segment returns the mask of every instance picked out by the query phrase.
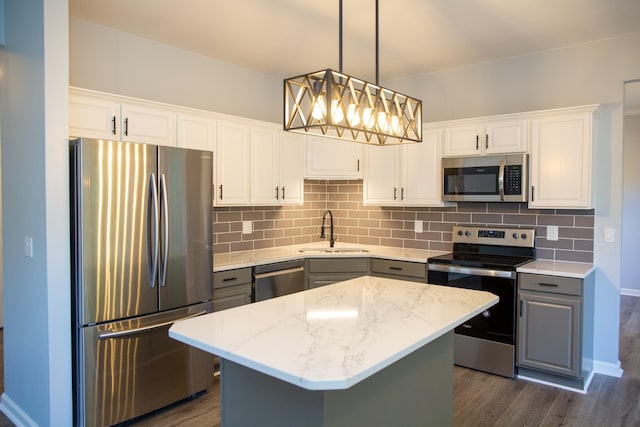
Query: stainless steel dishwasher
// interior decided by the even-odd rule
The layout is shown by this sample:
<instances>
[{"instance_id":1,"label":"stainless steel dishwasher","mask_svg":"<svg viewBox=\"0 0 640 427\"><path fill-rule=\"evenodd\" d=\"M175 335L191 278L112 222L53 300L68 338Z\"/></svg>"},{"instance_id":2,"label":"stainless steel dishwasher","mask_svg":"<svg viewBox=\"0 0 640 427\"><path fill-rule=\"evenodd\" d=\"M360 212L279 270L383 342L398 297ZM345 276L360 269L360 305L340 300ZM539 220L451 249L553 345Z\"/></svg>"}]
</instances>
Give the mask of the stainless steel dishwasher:
<instances>
[{"instance_id":1,"label":"stainless steel dishwasher","mask_svg":"<svg viewBox=\"0 0 640 427\"><path fill-rule=\"evenodd\" d=\"M304 290L305 279L304 274L304 260L290 261L270 264L254 267L254 274L252 300L254 302L260 301Z\"/></svg>"}]
</instances>

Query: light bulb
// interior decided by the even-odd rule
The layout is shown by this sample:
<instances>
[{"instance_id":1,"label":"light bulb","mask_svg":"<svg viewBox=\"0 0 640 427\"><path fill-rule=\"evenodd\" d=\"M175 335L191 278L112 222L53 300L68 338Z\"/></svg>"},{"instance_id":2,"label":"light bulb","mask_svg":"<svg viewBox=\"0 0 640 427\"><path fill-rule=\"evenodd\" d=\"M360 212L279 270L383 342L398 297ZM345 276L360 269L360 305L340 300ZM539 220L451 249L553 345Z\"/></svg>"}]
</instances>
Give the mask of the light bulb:
<instances>
[{"instance_id":1,"label":"light bulb","mask_svg":"<svg viewBox=\"0 0 640 427\"><path fill-rule=\"evenodd\" d=\"M401 123L400 118L396 115L392 115L391 118L391 129L393 133L397 135L401 133Z\"/></svg>"},{"instance_id":2,"label":"light bulb","mask_svg":"<svg viewBox=\"0 0 640 427\"><path fill-rule=\"evenodd\" d=\"M372 129L375 123L375 119L371 108L368 107L363 109L362 117L364 124L367 129Z\"/></svg>"},{"instance_id":3,"label":"light bulb","mask_svg":"<svg viewBox=\"0 0 640 427\"><path fill-rule=\"evenodd\" d=\"M325 100L323 95L318 95L314 104L312 112L312 117L317 120L322 120L325 116L326 112L325 107Z\"/></svg>"},{"instance_id":4,"label":"light bulb","mask_svg":"<svg viewBox=\"0 0 640 427\"><path fill-rule=\"evenodd\" d=\"M383 111L379 112L378 113L377 118L378 122L378 126L381 131L386 132L388 131L389 123L388 125L387 114Z\"/></svg>"},{"instance_id":5,"label":"light bulb","mask_svg":"<svg viewBox=\"0 0 640 427\"><path fill-rule=\"evenodd\" d=\"M351 127L357 127L360 123L360 116L358 112L357 105L355 104L351 104L348 106L347 113L347 119Z\"/></svg>"},{"instance_id":6,"label":"light bulb","mask_svg":"<svg viewBox=\"0 0 640 427\"><path fill-rule=\"evenodd\" d=\"M344 115L342 109L338 104L338 100L333 100L331 103L331 108L332 120L334 124L340 123L344 120Z\"/></svg>"}]
</instances>

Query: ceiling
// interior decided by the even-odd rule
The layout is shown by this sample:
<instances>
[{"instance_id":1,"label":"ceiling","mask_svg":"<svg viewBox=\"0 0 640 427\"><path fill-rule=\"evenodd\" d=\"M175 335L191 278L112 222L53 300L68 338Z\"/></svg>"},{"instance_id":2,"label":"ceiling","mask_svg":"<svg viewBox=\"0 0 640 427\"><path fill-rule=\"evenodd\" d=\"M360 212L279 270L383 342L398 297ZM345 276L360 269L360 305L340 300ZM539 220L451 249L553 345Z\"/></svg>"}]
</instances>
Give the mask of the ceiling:
<instances>
[{"instance_id":1,"label":"ceiling","mask_svg":"<svg viewBox=\"0 0 640 427\"><path fill-rule=\"evenodd\" d=\"M568 46L640 31L640 0L380 0L379 37L380 80L426 73ZM103 1L69 0L70 16L127 32L200 54L283 78L326 68L339 69L338 0L115 0ZM375 81L375 0L343 0L343 72L370 81Z\"/></svg>"}]
</instances>

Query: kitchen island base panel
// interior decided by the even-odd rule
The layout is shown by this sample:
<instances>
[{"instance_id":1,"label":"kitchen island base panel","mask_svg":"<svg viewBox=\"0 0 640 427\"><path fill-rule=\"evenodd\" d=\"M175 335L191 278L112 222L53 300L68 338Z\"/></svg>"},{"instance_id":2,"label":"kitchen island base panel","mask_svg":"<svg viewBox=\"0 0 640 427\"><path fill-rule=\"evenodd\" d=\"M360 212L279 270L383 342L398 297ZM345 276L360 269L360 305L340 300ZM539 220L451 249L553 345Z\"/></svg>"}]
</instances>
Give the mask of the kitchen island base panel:
<instances>
[{"instance_id":1,"label":"kitchen island base panel","mask_svg":"<svg viewBox=\"0 0 640 427\"><path fill-rule=\"evenodd\" d=\"M376 426L400 425L405 426L451 426L453 421L453 331L444 335L404 357L382 370L347 389L341 390L308 390L227 360L221 359L221 426L259 425L264 427L302 425L310 427L323 426L353 426L357 425Z\"/></svg>"}]
</instances>

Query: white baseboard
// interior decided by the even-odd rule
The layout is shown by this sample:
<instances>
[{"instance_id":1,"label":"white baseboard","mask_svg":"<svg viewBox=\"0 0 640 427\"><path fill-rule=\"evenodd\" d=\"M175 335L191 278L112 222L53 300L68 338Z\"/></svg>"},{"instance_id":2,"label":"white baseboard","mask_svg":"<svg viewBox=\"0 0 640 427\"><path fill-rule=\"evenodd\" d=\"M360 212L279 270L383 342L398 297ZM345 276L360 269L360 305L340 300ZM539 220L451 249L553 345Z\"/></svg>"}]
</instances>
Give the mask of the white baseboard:
<instances>
[{"instance_id":1,"label":"white baseboard","mask_svg":"<svg viewBox=\"0 0 640 427\"><path fill-rule=\"evenodd\" d=\"M593 363L593 371L596 373L605 375L619 378L622 377L624 371L621 367L620 361L617 362L617 364L600 361L594 360Z\"/></svg>"},{"instance_id":2,"label":"white baseboard","mask_svg":"<svg viewBox=\"0 0 640 427\"><path fill-rule=\"evenodd\" d=\"M0 410L18 427L38 427L38 424L25 413L6 393L2 393L0 397Z\"/></svg>"},{"instance_id":3,"label":"white baseboard","mask_svg":"<svg viewBox=\"0 0 640 427\"><path fill-rule=\"evenodd\" d=\"M621 288L620 292L622 296L623 295L628 296L640 297L640 290L636 289L628 288Z\"/></svg>"},{"instance_id":4,"label":"white baseboard","mask_svg":"<svg viewBox=\"0 0 640 427\"><path fill-rule=\"evenodd\" d=\"M591 371L588 376L584 384L584 388L581 389L579 388L542 380L538 378L531 377L524 375L517 375L517 378L520 379L533 382L540 384L551 386L565 390L575 392L582 394L587 394L588 388L592 380L595 373L594 371Z\"/></svg>"}]
</instances>

